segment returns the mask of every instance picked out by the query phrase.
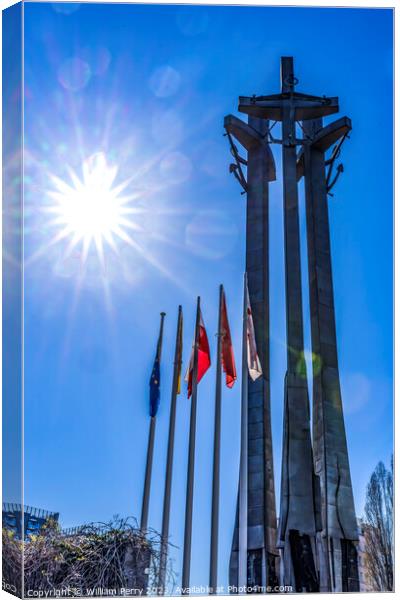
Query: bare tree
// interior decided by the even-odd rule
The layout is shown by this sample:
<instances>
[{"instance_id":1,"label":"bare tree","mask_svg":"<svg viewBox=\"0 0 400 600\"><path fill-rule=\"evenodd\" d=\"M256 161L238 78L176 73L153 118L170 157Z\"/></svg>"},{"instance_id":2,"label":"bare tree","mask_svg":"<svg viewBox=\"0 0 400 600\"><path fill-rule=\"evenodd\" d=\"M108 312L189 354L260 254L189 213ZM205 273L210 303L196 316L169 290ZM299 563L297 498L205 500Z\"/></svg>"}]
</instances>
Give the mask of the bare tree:
<instances>
[{"instance_id":1,"label":"bare tree","mask_svg":"<svg viewBox=\"0 0 400 600\"><path fill-rule=\"evenodd\" d=\"M158 573L160 557L160 536L156 531L149 530L144 533L139 529L134 519L116 517L108 523L93 523L62 531L56 522L48 521L36 535L31 535L24 541L17 539L14 533L3 528L3 578L13 593L20 595L22 591L22 583L21 556L23 552L23 575L25 596L37 597L39 593L49 598L61 595L66 597L126 595L128 589L132 591L127 595L151 595L157 594ZM175 584L175 574L169 561L167 571L167 587L172 590Z\"/></svg>"},{"instance_id":2,"label":"bare tree","mask_svg":"<svg viewBox=\"0 0 400 600\"><path fill-rule=\"evenodd\" d=\"M393 591L393 458L392 456L390 468L388 470L383 463L379 462L371 476L367 489L365 509L365 520L364 524L365 536L366 570L372 586L376 591Z\"/></svg>"}]
</instances>

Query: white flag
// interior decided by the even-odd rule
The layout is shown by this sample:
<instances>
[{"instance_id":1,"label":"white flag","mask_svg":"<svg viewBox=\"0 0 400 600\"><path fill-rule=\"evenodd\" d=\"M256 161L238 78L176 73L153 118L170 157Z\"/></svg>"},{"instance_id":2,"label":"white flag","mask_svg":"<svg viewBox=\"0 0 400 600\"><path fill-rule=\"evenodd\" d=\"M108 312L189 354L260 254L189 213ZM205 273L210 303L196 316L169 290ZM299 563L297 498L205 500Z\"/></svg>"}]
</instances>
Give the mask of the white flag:
<instances>
[{"instance_id":1,"label":"white flag","mask_svg":"<svg viewBox=\"0 0 400 600\"><path fill-rule=\"evenodd\" d=\"M247 332L247 353L248 369L250 377L254 381L262 375L262 369L259 357L257 351L256 343L254 326L250 302L248 288L246 284L246 310Z\"/></svg>"}]
</instances>

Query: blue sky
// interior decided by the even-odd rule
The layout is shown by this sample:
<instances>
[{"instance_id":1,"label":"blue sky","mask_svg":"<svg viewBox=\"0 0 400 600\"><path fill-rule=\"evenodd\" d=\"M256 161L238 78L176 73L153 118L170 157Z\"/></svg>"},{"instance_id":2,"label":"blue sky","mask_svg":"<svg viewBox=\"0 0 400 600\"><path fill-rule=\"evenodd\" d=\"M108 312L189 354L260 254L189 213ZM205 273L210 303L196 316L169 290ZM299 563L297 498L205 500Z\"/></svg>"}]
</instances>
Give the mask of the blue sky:
<instances>
[{"instance_id":1,"label":"blue sky","mask_svg":"<svg viewBox=\"0 0 400 600\"><path fill-rule=\"evenodd\" d=\"M167 312L162 363L162 392L157 427L150 525L160 530L174 340L178 303L184 306L184 365L188 361L193 333L196 296L200 295L214 363L219 283L224 283L238 367L240 363L241 284L244 265L245 200L229 170L230 154L222 126L224 114L236 113L238 96L279 92L279 56L294 55L299 91L340 96L340 114L352 118L353 130L341 153L345 169L329 202L337 327L343 399L357 513L361 516L368 477L379 460L388 461L392 450L392 176L392 16L389 10L350 9L86 5L25 3L25 503L60 512L63 526L111 518L113 514L140 516L148 424L148 389L161 309ZM56 178L71 184L71 170L82 179L82 164L95 154L117 170L115 184L131 179L123 194L133 194L132 228L124 229L134 243L115 237L116 252L105 243L103 264L92 244L84 263L80 243L67 255L72 234L54 243L62 225L52 224ZM282 193L279 147L273 147L279 179L270 185L271 392L276 489L279 494L284 373L286 368ZM207 584L211 488L214 370L209 371L199 386L192 575L193 585ZM240 384L223 392L220 583L226 583L238 479ZM178 400L171 542L182 546L190 404L183 393ZM307 295L304 203L302 186L300 194L306 349L310 347ZM175 570L180 573L181 555L175 550Z\"/></svg>"}]
</instances>

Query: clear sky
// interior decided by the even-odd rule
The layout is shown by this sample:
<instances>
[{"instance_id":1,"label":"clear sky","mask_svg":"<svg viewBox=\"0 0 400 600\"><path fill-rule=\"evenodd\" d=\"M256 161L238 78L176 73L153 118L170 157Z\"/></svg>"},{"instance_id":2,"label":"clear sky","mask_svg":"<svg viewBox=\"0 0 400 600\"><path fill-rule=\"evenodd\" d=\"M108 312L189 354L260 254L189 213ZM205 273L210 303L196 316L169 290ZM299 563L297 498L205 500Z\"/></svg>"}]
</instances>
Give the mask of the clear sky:
<instances>
[{"instance_id":1,"label":"clear sky","mask_svg":"<svg viewBox=\"0 0 400 600\"><path fill-rule=\"evenodd\" d=\"M392 16L389 10L353 9L146 6L25 3L25 503L60 512L63 527L110 518L115 514L140 516L148 426L148 391L161 310L166 311L160 407L158 419L149 525L160 530L174 341L178 303L184 306L184 365L189 357L194 325L196 296L200 295L214 363L219 283L225 286L237 363L240 371L241 305L245 239L245 199L229 170L230 152L223 131L223 116L237 111L237 96L279 92L279 56L294 55L299 91L339 96L341 112L352 119L353 130L341 153L345 169L329 202L339 357L344 408L357 514L362 515L367 479L379 460L389 461L392 450L392 173ZM279 179L270 185L271 395L276 489L279 496L284 373L286 364L282 196L280 147L273 147ZM192 570L192 584L208 584L214 389L215 371L210 369L199 386ZM223 389L220 561L220 583L226 583L237 490L239 450L240 382L231 390ZM123 199L124 221L117 233L87 247L88 231L105 230L104 223L122 215L97 213L96 207L82 220L65 205L65 197L76 201L84 163L87 179L97 171L115 176L113 186L126 183L115 195ZM178 400L171 542L182 547L190 404L183 393ZM300 194L306 349L310 349L303 189ZM181 551L172 552L180 583Z\"/></svg>"}]
</instances>

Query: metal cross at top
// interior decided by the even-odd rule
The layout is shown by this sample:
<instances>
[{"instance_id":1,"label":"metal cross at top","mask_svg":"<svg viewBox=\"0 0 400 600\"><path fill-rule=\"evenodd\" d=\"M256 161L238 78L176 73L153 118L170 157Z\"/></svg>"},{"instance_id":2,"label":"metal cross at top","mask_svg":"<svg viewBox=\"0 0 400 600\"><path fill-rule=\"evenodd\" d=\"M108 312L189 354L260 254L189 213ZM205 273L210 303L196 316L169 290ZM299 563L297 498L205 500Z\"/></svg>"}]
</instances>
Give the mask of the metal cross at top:
<instances>
[{"instance_id":1,"label":"metal cross at top","mask_svg":"<svg viewBox=\"0 0 400 600\"><path fill-rule=\"evenodd\" d=\"M293 64L293 57L282 57L281 62L281 94L248 97L244 96L239 96L239 111L252 116L275 121L284 121L287 116L292 124L288 139L284 139L284 144L302 144L304 140L295 138L294 127L295 121L301 121L330 115L338 112L339 108L337 97L316 96L295 92L294 88L298 81L294 75Z\"/></svg>"}]
</instances>

